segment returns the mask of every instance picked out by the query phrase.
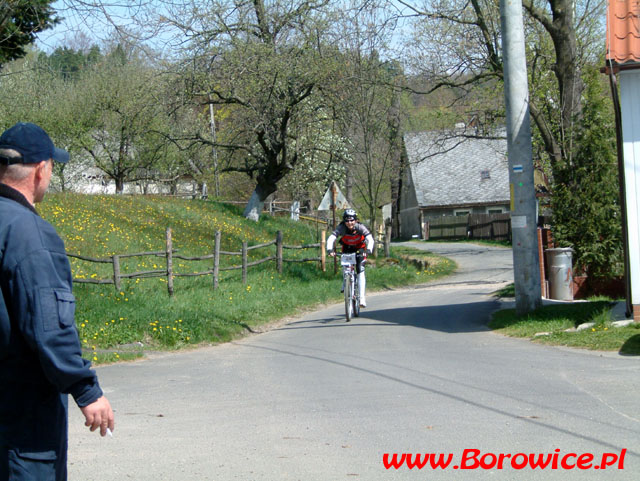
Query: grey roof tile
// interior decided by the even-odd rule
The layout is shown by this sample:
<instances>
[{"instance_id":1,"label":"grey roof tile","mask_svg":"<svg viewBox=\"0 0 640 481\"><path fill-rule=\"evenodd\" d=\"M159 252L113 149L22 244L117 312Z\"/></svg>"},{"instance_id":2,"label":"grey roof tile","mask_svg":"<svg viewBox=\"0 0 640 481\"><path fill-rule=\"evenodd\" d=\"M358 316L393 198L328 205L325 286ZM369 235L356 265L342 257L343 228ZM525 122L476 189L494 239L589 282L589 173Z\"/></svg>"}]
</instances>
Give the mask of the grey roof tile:
<instances>
[{"instance_id":1,"label":"grey roof tile","mask_svg":"<svg viewBox=\"0 0 640 481\"><path fill-rule=\"evenodd\" d=\"M450 132L430 132L410 133L404 134L404 141L418 200L420 207L468 204L484 204L510 201L507 149L507 143L504 130L498 131L496 135L500 139L485 139L465 137L461 130Z\"/></svg>"}]
</instances>

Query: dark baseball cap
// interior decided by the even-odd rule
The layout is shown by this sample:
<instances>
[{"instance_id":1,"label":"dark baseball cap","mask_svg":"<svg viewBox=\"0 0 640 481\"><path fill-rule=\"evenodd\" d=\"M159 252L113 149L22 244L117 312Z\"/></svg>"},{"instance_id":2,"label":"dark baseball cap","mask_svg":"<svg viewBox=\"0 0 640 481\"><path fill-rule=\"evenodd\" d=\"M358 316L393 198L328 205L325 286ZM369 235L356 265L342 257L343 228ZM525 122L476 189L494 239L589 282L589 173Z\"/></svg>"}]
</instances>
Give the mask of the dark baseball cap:
<instances>
[{"instance_id":1,"label":"dark baseball cap","mask_svg":"<svg viewBox=\"0 0 640 481\"><path fill-rule=\"evenodd\" d=\"M0 138L0 149L12 149L20 153L22 157L10 159L6 157L0 156L0 163L10 164L23 163L38 163L45 160L52 159L58 162L65 163L69 161L69 154L64 150L55 147L49 135L40 127L32 123L28 123L20 122L5 131Z\"/></svg>"}]
</instances>

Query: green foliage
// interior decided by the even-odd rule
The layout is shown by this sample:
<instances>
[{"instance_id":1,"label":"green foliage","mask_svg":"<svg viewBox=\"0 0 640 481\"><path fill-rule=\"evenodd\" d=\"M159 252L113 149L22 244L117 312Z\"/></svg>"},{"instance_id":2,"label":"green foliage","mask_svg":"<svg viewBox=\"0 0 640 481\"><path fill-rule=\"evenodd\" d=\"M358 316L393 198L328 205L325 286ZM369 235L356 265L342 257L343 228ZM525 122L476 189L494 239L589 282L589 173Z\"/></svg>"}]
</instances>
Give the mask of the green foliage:
<instances>
[{"instance_id":1,"label":"green foliage","mask_svg":"<svg viewBox=\"0 0 640 481\"><path fill-rule=\"evenodd\" d=\"M627 355L640 355L640 325L636 323L625 327L612 327L610 310L612 306L610 301L594 301L566 304L546 305L535 311L523 316L517 316L515 309L505 309L495 312L488 326L508 336L531 338L537 342L554 345L561 345L594 350L614 350ZM578 331L574 329L582 323L594 323L592 327Z\"/></svg>"},{"instance_id":2,"label":"green foliage","mask_svg":"<svg viewBox=\"0 0 640 481\"><path fill-rule=\"evenodd\" d=\"M194 14L201 25L197 33L185 26L192 38L191 45L193 57L186 64L186 77L190 77L187 91L195 103L201 103L204 96L216 106L223 119L218 125L222 131L216 143L222 165L221 171L245 173L254 179L257 195L260 202L276 190L284 177L294 169L302 153L310 148L303 141L312 142L316 136L306 128L319 120L313 109L318 83L328 74L331 58L322 55L318 36L323 28L319 11L323 3L299 2L294 9L283 1L267 2L259 1L237 4L194 5ZM181 18L178 23L185 25Z\"/></svg>"},{"instance_id":3,"label":"green foliage","mask_svg":"<svg viewBox=\"0 0 640 481\"><path fill-rule=\"evenodd\" d=\"M163 81L168 76L163 76L133 55L127 58L119 46L102 60L83 72L74 86L75 99L71 100L76 116L75 125L79 127L75 142L81 152L92 159L95 165L116 182L116 192L121 193L126 181L151 181L151 171L162 165L162 177L166 179L177 178L176 171L181 171L175 161L177 157L174 145L164 139L162 134L169 129L170 117L163 101L164 86Z\"/></svg>"},{"instance_id":4,"label":"green foliage","mask_svg":"<svg viewBox=\"0 0 640 481\"><path fill-rule=\"evenodd\" d=\"M590 68L585 76L586 87L581 128L577 136L573 157L553 164L553 203L554 235L559 246L573 248L576 269L597 277L608 277L620 274L622 269L622 247L618 171L616 153L614 116L603 90L602 79L595 68Z\"/></svg>"},{"instance_id":5,"label":"green foliage","mask_svg":"<svg viewBox=\"0 0 640 481\"><path fill-rule=\"evenodd\" d=\"M59 22L52 7L54 0L3 0L0 4L0 66L9 61L24 57L26 53L25 47L35 41L37 33L50 28Z\"/></svg>"},{"instance_id":6,"label":"green foliage","mask_svg":"<svg viewBox=\"0 0 640 481\"><path fill-rule=\"evenodd\" d=\"M86 53L80 50L75 50L66 46L57 48L49 55L43 52L39 53L38 60L39 66L46 67L66 80L76 79L82 71L101 60L102 56L99 46L95 45Z\"/></svg>"}]
</instances>

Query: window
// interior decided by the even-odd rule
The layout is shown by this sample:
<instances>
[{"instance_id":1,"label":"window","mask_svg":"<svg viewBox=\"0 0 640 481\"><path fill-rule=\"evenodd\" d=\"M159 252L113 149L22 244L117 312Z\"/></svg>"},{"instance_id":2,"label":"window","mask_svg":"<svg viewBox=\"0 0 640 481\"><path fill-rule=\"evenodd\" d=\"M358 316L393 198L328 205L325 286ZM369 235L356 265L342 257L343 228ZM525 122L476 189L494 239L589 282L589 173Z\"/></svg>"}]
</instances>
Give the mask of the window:
<instances>
[{"instance_id":1,"label":"window","mask_svg":"<svg viewBox=\"0 0 640 481\"><path fill-rule=\"evenodd\" d=\"M503 213L503 208L497 207L499 208L487 208L487 213L490 214L498 214Z\"/></svg>"},{"instance_id":2,"label":"window","mask_svg":"<svg viewBox=\"0 0 640 481\"><path fill-rule=\"evenodd\" d=\"M469 210L455 210L454 213L455 216L462 216L471 214L471 211Z\"/></svg>"},{"instance_id":3,"label":"window","mask_svg":"<svg viewBox=\"0 0 640 481\"><path fill-rule=\"evenodd\" d=\"M489 178L491 178L489 170L483 170L480 172L481 176L481 180L491 179Z\"/></svg>"}]
</instances>

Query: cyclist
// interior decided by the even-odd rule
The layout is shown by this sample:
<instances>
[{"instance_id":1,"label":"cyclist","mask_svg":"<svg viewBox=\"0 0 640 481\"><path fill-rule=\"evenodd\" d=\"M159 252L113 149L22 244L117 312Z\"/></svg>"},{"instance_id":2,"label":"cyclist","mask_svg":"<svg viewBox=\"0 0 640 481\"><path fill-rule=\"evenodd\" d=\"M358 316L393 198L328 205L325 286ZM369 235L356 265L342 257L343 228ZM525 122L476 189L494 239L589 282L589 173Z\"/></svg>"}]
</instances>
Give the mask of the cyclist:
<instances>
[{"instance_id":1,"label":"cyclist","mask_svg":"<svg viewBox=\"0 0 640 481\"><path fill-rule=\"evenodd\" d=\"M342 246L342 253L356 253L356 271L358 276L360 295L360 307L366 307L365 290L366 282L365 278L364 265L366 258L366 254L361 251L366 249L366 253L373 253L374 239L367 227L358 222L357 214L354 209L346 209L343 215L343 220L332 233L327 240L327 251L330 256L335 257L334 244L337 237L342 236L339 242ZM342 289L344 292L344 284Z\"/></svg>"}]
</instances>

